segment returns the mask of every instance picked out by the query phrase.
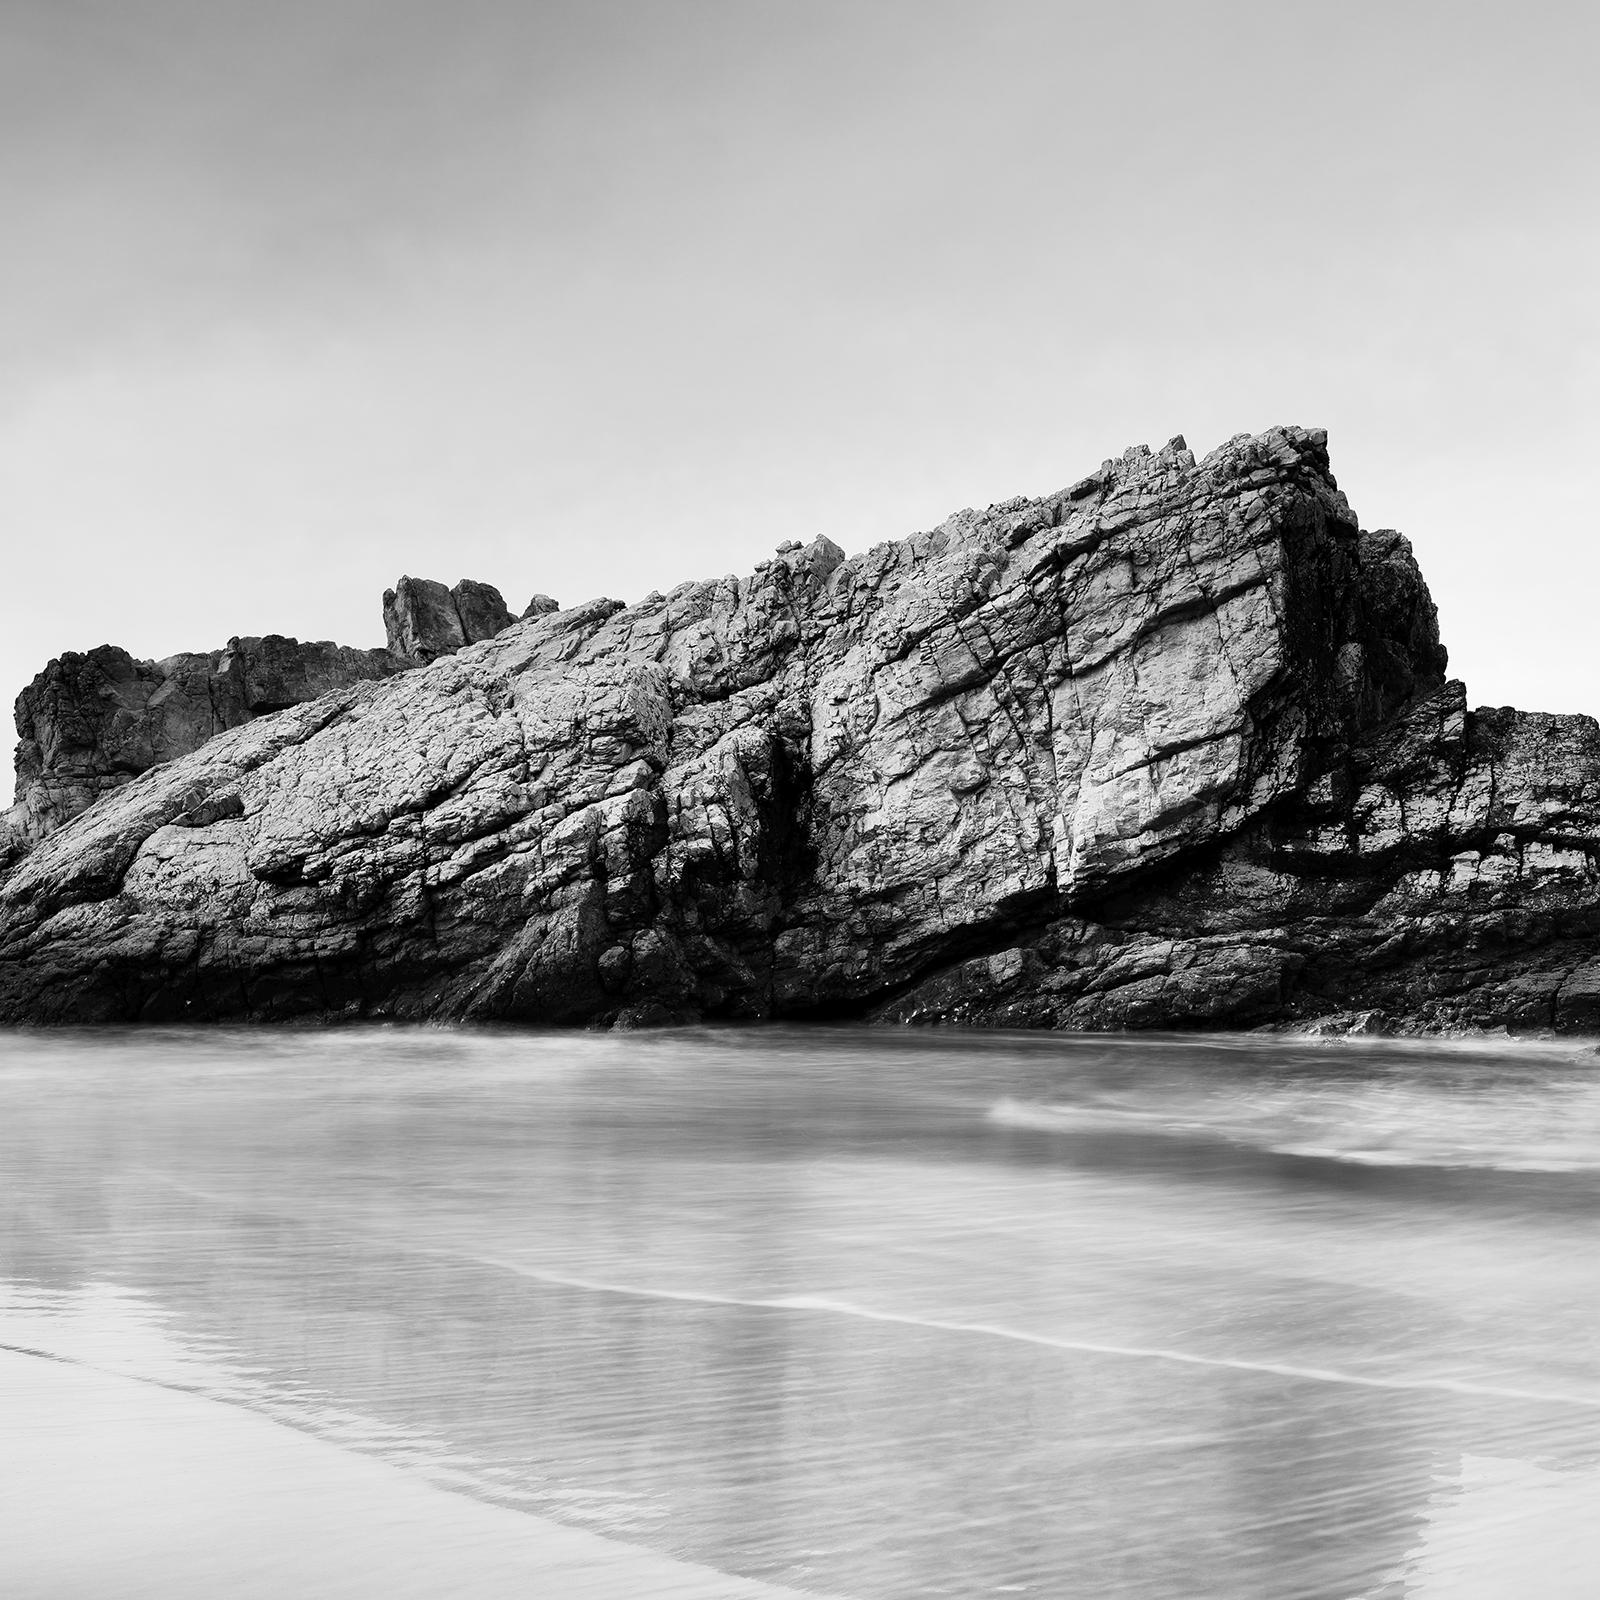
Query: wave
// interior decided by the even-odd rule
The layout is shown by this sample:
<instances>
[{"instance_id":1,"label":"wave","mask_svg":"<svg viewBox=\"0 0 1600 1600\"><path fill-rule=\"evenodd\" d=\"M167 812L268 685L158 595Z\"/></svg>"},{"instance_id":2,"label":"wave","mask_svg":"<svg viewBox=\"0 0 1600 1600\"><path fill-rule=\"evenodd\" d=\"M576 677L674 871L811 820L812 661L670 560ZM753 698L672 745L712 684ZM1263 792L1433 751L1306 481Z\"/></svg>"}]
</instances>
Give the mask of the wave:
<instances>
[{"instance_id":1,"label":"wave","mask_svg":"<svg viewBox=\"0 0 1600 1600\"><path fill-rule=\"evenodd\" d=\"M1206 1114L1186 1115L1180 1102L1170 1110L1148 1110L1106 1103L1052 1104L1004 1097L988 1106L984 1119L999 1126L1062 1134L1121 1133L1185 1140L1205 1139L1246 1151L1368 1167L1490 1171L1511 1174L1600 1174L1590 1137L1577 1149L1546 1122L1528 1129L1524 1142L1512 1144L1487 1132L1496 1119L1490 1107L1457 1107L1456 1122L1475 1121L1485 1130L1437 1125L1447 1119L1443 1100L1420 1110L1425 1114L1397 1115L1393 1105L1358 1098L1318 1099L1290 1092L1276 1098L1226 1102Z\"/></svg>"},{"instance_id":2,"label":"wave","mask_svg":"<svg viewBox=\"0 0 1600 1600\"><path fill-rule=\"evenodd\" d=\"M1575 1394L1439 1377L1384 1377L1329 1368L1205 1354L1163 1347L1151 1347L1067 1338L1001 1324L951 1319L880 1309L829 1297L805 1295L753 1297L613 1282L526 1265L511 1259L440 1249L423 1252L469 1259L481 1265L554 1286L613 1296L785 1313L835 1316L946 1333L999 1339L1059 1351L1253 1373L1310 1382L1400 1392L1439 1393L1476 1398L1503 1399L1600 1411L1600 1395Z\"/></svg>"},{"instance_id":3,"label":"wave","mask_svg":"<svg viewBox=\"0 0 1600 1600\"><path fill-rule=\"evenodd\" d=\"M1384 1391L1501 1400L1600 1411L1600 1395L1422 1374L1387 1376L1343 1369L1190 1350L1069 1337L1003 1323L889 1309L819 1294L742 1294L626 1281L536 1265L516 1258L443 1244L401 1243L385 1236L370 1235L411 1255L466 1262L534 1282L600 1296L791 1315L833 1317L1006 1342L1069 1353L1261 1375L1303 1382ZM327 1438L353 1433L359 1446L391 1457L401 1445L438 1462L447 1454L415 1430L390 1428L334 1404L327 1396L267 1388L247 1369L218 1364L215 1352L202 1352L207 1370L196 1378L181 1368L169 1373L125 1370L121 1375L259 1411L283 1423ZM10 1353L112 1370L71 1350L12 1338L0 1345ZM0 1291L0 1329L5 1327L8 1296ZM181 1184L188 1193L204 1197L209 1191ZM215 1203L238 1203L216 1194Z\"/></svg>"},{"instance_id":4,"label":"wave","mask_svg":"<svg viewBox=\"0 0 1600 1600\"><path fill-rule=\"evenodd\" d=\"M987 1119L1000 1125L1062 1132L1097 1131L1102 1129L1155 1127L1176 1132L1196 1131L1189 1125L1181 1123L1165 1112L1104 1105L1064 1105L1039 1103L1004 1097L988 1108Z\"/></svg>"},{"instance_id":5,"label":"wave","mask_svg":"<svg viewBox=\"0 0 1600 1600\"><path fill-rule=\"evenodd\" d=\"M1305 1143L1293 1144L1285 1143L1265 1147L1275 1154L1362 1166L1486 1170L1509 1173L1535 1173L1568 1174L1600 1171L1597 1164L1570 1159L1499 1156L1490 1157L1478 1152L1406 1151L1383 1148L1372 1149L1350 1148Z\"/></svg>"}]
</instances>

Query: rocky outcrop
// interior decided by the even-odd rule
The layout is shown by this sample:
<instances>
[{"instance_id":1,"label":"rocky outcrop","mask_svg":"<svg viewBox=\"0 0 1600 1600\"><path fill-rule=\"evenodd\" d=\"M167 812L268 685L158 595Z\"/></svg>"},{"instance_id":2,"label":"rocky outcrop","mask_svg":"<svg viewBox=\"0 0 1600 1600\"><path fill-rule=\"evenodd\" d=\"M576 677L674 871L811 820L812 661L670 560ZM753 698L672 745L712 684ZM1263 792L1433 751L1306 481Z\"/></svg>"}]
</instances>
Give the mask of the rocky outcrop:
<instances>
[{"instance_id":1,"label":"rocky outcrop","mask_svg":"<svg viewBox=\"0 0 1600 1600\"><path fill-rule=\"evenodd\" d=\"M625 1024L699 1017L839 1017L1065 1027L1286 1025L1587 1027L1600 1020L1600 973L1588 975L1600 894L1600 731L1591 720L1469 710L1447 667L1427 589L1400 535L1363 532L1330 474L1323 434L1288 428L1233 440L1198 464L1183 444L1130 452L1060 494L961 513L932 531L849 558L827 540L784 547L748 579L688 584L628 608L611 601L532 616L411 671L350 684L227 731L135 779L40 844L0 882L0 1016L33 1021L363 1015ZM465 638L461 600L415 585L399 640L413 659L450 640L444 595Z\"/></svg>"},{"instance_id":2,"label":"rocky outcrop","mask_svg":"<svg viewBox=\"0 0 1600 1600\"><path fill-rule=\"evenodd\" d=\"M0 864L13 859L136 775L197 749L223 731L359 682L381 679L498 632L513 621L497 589L465 579L452 590L429 580L404 579L383 597L391 648L368 650L278 636L232 638L220 652L178 654L160 661L136 661L127 651L110 645L54 659L17 700L16 803L0 817ZM434 625L433 617L448 612L448 625ZM534 603L555 607L542 595Z\"/></svg>"},{"instance_id":3,"label":"rocky outcrop","mask_svg":"<svg viewBox=\"0 0 1600 1600\"><path fill-rule=\"evenodd\" d=\"M497 588L471 580L462 580L450 590L437 581L402 576L394 590L384 591L383 610L389 652L410 664L424 664L473 643L494 637L515 621ZM548 597L536 596L534 606Z\"/></svg>"},{"instance_id":4,"label":"rocky outcrop","mask_svg":"<svg viewBox=\"0 0 1600 1600\"><path fill-rule=\"evenodd\" d=\"M1299 794L1172 872L1101 902L1093 917L1064 917L1011 946L938 974L880 1008L885 1019L1082 1028L1111 1028L1251 1020L1300 1021L1313 1031L1428 1032L1494 1027L1600 1032L1600 736L1593 718L1467 709L1462 684L1450 681L1354 746Z\"/></svg>"}]
</instances>

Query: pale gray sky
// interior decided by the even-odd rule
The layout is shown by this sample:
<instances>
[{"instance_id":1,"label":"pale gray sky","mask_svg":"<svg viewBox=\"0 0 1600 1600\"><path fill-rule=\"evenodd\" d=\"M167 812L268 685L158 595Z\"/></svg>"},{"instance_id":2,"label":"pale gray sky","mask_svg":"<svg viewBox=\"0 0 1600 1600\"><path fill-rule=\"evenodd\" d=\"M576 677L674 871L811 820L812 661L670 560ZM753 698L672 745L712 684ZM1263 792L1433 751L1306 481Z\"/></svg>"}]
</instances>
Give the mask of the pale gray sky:
<instances>
[{"instance_id":1,"label":"pale gray sky","mask_svg":"<svg viewBox=\"0 0 1600 1600\"><path fill-rule=\"evenodd\" d=\"M1440 604L1446 640L1474 701L1600 712L1590 621L1600 564L1591 466L1600 414L1597 201L1599 8L1589 4L1135 3L689 0L0 0L0 530L0 693L8 700L50 655L111 640L150 657L263 631L380 643L379 593L401 573L494 581L517 608L537 589L570 602L749 568L781 540L826 532L851 550L932 524L957 507L1058 488L1125 446L1184 433L1196 450L1282 421L1329 427L1336 473L1366 523L1409 532Z\"/></svg>"}]
</instances>

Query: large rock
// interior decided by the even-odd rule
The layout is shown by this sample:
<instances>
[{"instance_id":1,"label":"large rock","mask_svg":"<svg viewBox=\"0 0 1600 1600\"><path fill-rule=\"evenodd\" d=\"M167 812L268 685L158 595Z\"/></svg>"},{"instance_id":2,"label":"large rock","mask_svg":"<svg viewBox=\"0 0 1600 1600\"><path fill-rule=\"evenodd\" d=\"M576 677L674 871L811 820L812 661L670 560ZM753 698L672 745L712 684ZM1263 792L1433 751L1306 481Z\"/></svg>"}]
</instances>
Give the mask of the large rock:
<instances>
[{"instance_id":1,"label":"large rock","mask_svg":"<svg viewBox=\"0 0 1600 1600\"><path fill-rule=\"evenodd\" d=\"M1459 686L1446 683L1433 606L1403 538L1361 531L1329 472L1323 434L1288 428L1231 441L1198 465L1179 439L1158 453L1135 449L1058 495L1002 504L850 559L826 540L784 548L750 578L688 584L627 609L610 600L529 618L388 680L359 682L221 733L188 756L150 769L42 843L0 883L0 1016L46 1020L355 1014L631 1023L693 1017L850 1016L1071 1027L1229 1025L1364 1014L1359 1026L1587 1026L1600 1017L1600 971L1587 968L1600 892L1586 852L1600 847L1600 731L1588 720L1467 712Z\"/></svg>"},{"instance_id":2,"label":"large rock","mask_svg":"<svg viewBox=\"0 0 1600 1600\"><path fill-rule=\"evenodd\" d=\"M437 581L402 576L395 589L383 593L383 610L389 651L410 664L426 663L475 642L493 637L515 621L497 588L472 580L461 580L452 590Z\"/></svg>"},{"instance_id":3,"label":"large rock","mask_svg":"<svg viewBox=\"0 0 1600 1600\"><path fill-rule=\"evenodd\" d=\"M1325 1031L1428 1032L1491 1027L1600 1032L1600 881L1600 728L1592 718L1467 709L1462 684L1448 681L1335 758L1313 783L1209 851L1100 902L1090 916L1064 916L998 949L933 975L877 1008L882 1019L1082 1028L1271 1020Z\"/></svg>"}]
</instances>

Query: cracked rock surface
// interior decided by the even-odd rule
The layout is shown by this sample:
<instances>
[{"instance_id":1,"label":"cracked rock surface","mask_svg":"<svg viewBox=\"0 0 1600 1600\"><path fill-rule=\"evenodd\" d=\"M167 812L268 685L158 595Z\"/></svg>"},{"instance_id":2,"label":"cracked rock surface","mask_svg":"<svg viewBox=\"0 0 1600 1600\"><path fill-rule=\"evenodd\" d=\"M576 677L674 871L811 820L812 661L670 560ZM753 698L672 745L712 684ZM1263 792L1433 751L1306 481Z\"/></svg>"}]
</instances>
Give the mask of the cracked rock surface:
<instances>
[{"instance_id":1,"label":"cracked rock surface","mask_svg":"<svg viewBox=\"0 0 1600 1600\"><path fill-rule=\"evenodd\" d=\"M748 578L686 584L628 608L606 600L559 612L537 599L520 622L476 593L406 580L386 601L396 665L232 725L104 795L15 863L0 882L0 1018L41 1021L366 1015L628 1025L695 1018L826 1017L1065 1028L1292 1025L1332 1028L1599 1027L1600 731L1592 719L1467 710L1462 686L1447 681L1433 606L1404 538L1362 530L1331 476L1322 432L1285 428L1232 440L1198 464L1183 443L1131 451L1059 494L1004 503L848 559L827 539L785 548Z\"/></svg>"},{"instance_id":2,"label":"cracked rock surface","mask_svg":"<svg viewBox=\"0 0 1600 1600\"><path fill-rule=\"evenodd\" d=\"M126 650L108 645L54 659L17 700L17 802L0 816L1 866L140 773L190 752L227 729L357 682L388 677L501 631L514 621L497 588L465 579L451 589L431 580L406 578L383 596L388 648L368 650L279 636L232 638L222 651L178 654L159 661L136 661ZM557 609L554 600L538 596L547 609Z\"/></svg>"}]
</instances>

